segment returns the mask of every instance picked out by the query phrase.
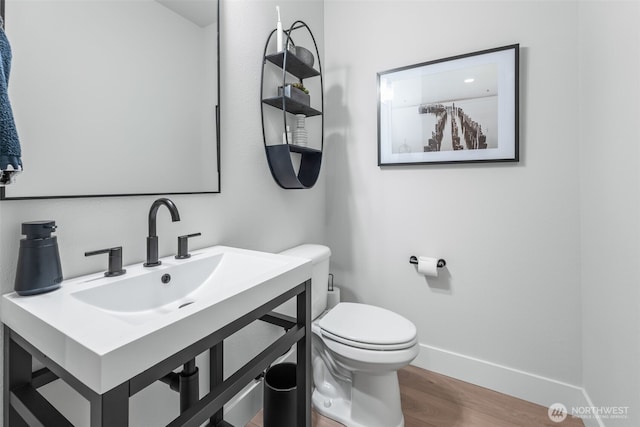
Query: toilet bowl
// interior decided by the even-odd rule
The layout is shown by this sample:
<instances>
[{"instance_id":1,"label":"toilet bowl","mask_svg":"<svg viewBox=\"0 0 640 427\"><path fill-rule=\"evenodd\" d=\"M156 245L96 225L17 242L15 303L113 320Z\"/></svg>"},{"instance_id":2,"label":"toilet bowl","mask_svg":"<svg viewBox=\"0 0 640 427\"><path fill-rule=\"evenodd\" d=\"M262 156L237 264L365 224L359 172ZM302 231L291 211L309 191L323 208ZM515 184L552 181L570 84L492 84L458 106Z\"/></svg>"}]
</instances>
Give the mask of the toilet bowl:
<instances>
[{"instance_id":1,"label":"toilet bowl","mask_svg":"<svg viewBox=\"0 0 640 427\"><path fill-rule=\"evenodd\" d=\"M383 308L365 304L343 302L326 311L330 249L324 245L302 245L280 253L285 255L311 259L312 266L312 365L314 385L312 401L316 411L349 427L404 427L404 420L401 409L397 370L409 364L419 353L416 327L412 322L396 313Z\"/></svg>"}]
</instances>

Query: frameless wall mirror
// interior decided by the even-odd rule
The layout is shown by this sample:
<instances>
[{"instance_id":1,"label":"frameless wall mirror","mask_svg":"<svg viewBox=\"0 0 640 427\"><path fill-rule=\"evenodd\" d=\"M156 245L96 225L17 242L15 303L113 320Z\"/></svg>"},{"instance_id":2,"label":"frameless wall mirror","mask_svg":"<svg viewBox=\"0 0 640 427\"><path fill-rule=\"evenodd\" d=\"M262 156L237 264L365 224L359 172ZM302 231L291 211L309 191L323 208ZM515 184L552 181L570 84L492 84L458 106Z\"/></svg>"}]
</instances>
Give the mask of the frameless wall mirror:
<instances>
[{"instance_id":1,"label":"frameless wall mirror","mask_svg":"<svg viewBox=\"0 0 640 427\"><path fill-rule=\"evenodd\" d=\"M24 169L13 184L0 188L0 199L15 199L172 194L216 193L220 191L219 154L219 0L1 0L4 11L5 29L13 51L9 93L21 144Z\"/></svg>"}]
</instances>

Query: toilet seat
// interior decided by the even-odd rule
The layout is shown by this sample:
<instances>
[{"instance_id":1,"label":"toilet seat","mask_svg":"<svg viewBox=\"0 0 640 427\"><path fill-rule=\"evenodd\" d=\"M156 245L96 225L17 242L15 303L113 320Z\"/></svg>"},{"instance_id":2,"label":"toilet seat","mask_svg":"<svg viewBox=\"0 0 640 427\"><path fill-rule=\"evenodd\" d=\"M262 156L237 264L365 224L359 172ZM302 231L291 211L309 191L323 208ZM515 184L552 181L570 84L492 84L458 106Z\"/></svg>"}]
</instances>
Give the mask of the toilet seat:
<instances>
[{"instance_id":1,"label":"toilet seat","mask_svg":"<svg viewBox=\"0 0 640 427\"><path fill-rule=\"evenodd\" d=\"M318 321L321 334L328 339L349 346L366 350L389 351L407 349L417 344L417 331L415 325L407 319L391 311L378 307L365 304L353 303L339 303Z\"/></svg>"},{"instance_id":2,"label":"toilet seat","mask_svg":"<svg viewBox=\"0 0 640 427\"><path fill-rule=\"evenodd\" d=\"M401 350L409 348L413 346L417 343L417 337L410 341L405 343L401 343L388 345L372 344L349 340L330 333L324 330L320 330L323 337L336 342L352 347L365 350L382 351Z\"/></svg>"}]
</instances>

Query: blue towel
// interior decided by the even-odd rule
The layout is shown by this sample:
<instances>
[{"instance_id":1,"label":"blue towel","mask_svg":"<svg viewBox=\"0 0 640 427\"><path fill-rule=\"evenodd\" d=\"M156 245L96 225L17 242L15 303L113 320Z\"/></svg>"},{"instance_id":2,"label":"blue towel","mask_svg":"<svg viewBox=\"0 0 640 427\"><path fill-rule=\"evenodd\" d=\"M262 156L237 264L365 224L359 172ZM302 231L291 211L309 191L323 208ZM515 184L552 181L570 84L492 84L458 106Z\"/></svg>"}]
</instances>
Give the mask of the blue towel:
<instances>
[{"instance_id":1,"label":"blue towel","mask_svg":"<svg viewBox=\"0 0 640 427\"><path fill-rule=\"evenodd\" d=\"M3 28L0 26L0 136L0 172L3 174L0 178L0 184L6 184L11 182L15 174L22 170L21 149L13 115L8 94L8 84L11 64L12 54L10 45Z\"/></svg>"}]
</instances>

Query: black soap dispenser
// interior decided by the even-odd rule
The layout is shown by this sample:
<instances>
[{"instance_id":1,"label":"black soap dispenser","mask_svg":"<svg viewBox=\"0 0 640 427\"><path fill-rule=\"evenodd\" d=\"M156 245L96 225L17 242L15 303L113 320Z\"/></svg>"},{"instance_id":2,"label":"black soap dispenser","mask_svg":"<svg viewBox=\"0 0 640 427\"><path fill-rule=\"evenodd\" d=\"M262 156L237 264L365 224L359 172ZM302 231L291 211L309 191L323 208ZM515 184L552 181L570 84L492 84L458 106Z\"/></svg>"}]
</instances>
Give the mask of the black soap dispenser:
<instances>
[{"instance_id":1,"label":"black soap dispenser","mask_svg":"<svg viewBox=\"0 0 640 427\"><path fill-rule=\"evenodd\" d=\"M19 295L26 296L49 292L59 288L63 279L59 253L56 236L50 235L57 228L54 221L46 220L22 223L22 233L27 238L21 240L14 289Z\"/></svg>"}]
</instances>

